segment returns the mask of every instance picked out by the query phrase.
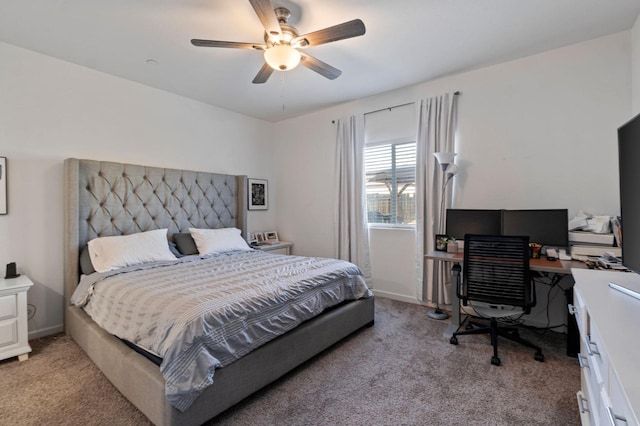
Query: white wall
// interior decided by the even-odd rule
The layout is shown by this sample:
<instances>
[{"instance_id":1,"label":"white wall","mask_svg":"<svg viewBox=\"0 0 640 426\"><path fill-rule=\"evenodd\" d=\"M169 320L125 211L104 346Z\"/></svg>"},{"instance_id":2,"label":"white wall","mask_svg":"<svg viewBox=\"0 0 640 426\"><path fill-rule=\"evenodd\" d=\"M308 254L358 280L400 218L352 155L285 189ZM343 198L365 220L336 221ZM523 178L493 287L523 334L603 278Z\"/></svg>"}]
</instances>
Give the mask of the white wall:
<instances>
[{"instance_id":1,"label":"white wall","mask_svg":"<svg viewBox=\"0 0 640 426\"><path fill-rule=\"evenodd\" d=\"M640 16L639 14L631 31L632 47L632 111L634 116L640 113Z\"/></svg>"},{"instance_id":2,"label":"white wall","mask_svg":"<svg viewBox=\"0 0 640 426\"><path fill-rule=\"evenodd\" d=\"M339 117L383 108L450 91L460 90L458 162L463 171L455 181L455 207L464 208L568 208L571 215L584 208L599 214L615 214L619 212L617 173L616 128L631 115L631 37L628 31L517 60L424 83L281 122L275 125L275 160L279 193L278 229L283 236L295 242L296 254L330 256L334 254L332 199L333 190L335 129L331 121ZM414 234L403 231L371 230L371 244L374 285L377 293L402 299L415 300Z\"/></svg>"},{"instance_id":3,"label":"white wall","mask_svg":"<svg viewBox=\"0 0 640 426\"><path fill-rule=\"evenodd\" d=\"M17 262L19 272L30 276L36 284L28 293L28 301L37 308L36 316L28 323L31 337L62 330L63 316L63 260L62 256L63 222L63 160L68 157L114 161L165 167L248 175L272 181L270 211L249 213L249 229L275 229L277 186L273 178L272 124L224 110L12 46L0 42L0 156L8 157L9 214L0 218L0 267L11 261Z\"/></svg>"}]
</instances>

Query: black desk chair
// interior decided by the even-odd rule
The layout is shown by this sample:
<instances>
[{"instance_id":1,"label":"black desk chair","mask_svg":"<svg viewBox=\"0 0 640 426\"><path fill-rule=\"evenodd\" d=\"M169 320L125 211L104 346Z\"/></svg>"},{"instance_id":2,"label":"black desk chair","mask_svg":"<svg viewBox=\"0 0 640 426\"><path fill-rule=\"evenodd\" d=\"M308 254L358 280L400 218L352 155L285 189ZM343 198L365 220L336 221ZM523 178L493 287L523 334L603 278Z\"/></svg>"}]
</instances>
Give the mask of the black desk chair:
<instances>
[{"instance_id":1,"label":"black desk chair","mask_svg":"<svg viewBox=\"0 0 640 426\"><path fill-rule=\"evenodd\" d=\"M498 335L536 350L534 359L543 363L544 357L539 347L521 338L517 329L512 327L498 327L498 318L515 317L530 313L532 307L536 305L535 288L531 278L529 266L529 237L511 236L465 235L463 278L462 283L457 273L457 294L465 307L474 301L473 308L481 317L490 318L490 326L477 328L477 324L467 323L467 330L454 332L450 340L451 344L458 345L458 336L472 334L490 334L494 353L490 363L497 366L501 363L497 349Z\"/></svg>"}]
</instances>

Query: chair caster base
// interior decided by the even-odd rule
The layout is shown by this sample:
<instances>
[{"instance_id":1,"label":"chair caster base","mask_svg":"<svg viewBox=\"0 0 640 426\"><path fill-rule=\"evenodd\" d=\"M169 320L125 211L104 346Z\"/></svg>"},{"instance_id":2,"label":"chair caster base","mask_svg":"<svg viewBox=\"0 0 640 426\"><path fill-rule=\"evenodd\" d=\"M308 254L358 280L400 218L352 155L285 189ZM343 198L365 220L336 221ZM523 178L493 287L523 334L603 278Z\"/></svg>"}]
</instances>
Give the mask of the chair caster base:
<instances>
[{"instance_id":1,"label":"chair caster base","mask_svg":"<svg viewBox=\"0 0 640 426\"><path fill-rule=\"evenodd\" d=\"M535 353L534 356L535 361L544 362L544 355L541 353Z\"/></svg>"},{"instance_id":2,"label":"chair caster base","mask_svg":"<svg viewBox=\"0 0 640 426\"><path fill-rule=\"evenodd\" d=\"M491 360L491 364L496 366L500 366L501 365L501 361L499 357L495 356L492 356Z\"/></svg>"},{"instance_id":3,"label":"chair caster base","mask_svg":"<svg viewBox=\"0 0 640 426\"><path fill-rule=\"evenodd\" d=\"M454 345L458 345L458 340L456 336L452 336L450 339L450 344Z\"/></svg>"}]
</instances>

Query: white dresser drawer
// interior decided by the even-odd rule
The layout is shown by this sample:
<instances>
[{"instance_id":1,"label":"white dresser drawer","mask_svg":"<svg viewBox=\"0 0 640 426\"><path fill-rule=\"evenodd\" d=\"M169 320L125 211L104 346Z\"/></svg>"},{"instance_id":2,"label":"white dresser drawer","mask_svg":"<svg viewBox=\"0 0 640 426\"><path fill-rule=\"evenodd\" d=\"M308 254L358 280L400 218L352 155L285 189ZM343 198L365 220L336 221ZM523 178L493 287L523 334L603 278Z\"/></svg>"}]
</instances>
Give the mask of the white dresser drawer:
<instances>
[{"instance_id":1,"label":"white dresser drawer","mask_svg":"<svg viewBox=\"0 0 640 426\"><path fill-rule=\"evenodd\" d=\"M17 317L17 294L11 294L4 296L0 296L0 321L7 319L13 318Z\"/></svg>"},{"instance_id":2,"label":"white dresser drawer","mask_svg":"<svg viewBox=\"0 0 640 426\"><path fill-rule=\"evenodd\" d=\"M580 335L584 335L588 334L588 314L580 291L576 288L574 289L573 304L570 308L570 312L574 315L579 331Z\"/></svg>"},{"instance_id":3,"label":"white dresser drawer","mask_svg":"<svg viewBox=\"0 0 640 426\"><path fill-rule=\"evenodd\" d=\"M289 250L286 248L279 248L281 249L270 250L269 252L273 254L280 254L287 255L289 254Z\"/></svg>"},{"instance_id":4,"label":"white dresser drawer","mask_svg":"<svg viewBox=\"0 0 640 426\"><path fill-rule=\"evenodd\" d=\"M16 278L6 279L0 278L0 360L17 356L19 361L23 361L28 359L28 354L31 350L28 341L27 293L33 283L26 275L21 275Z\"/></svg>"},{"instance_id":5,"label":"white dresser drawer","mask_svg":"<svg viewBox=\"0 0 640 426\"><path fill-rule=\"evenodd\" d=\"M590 364L598 379L599 383L608 384L609 366L609 360L603 343L602 342L602 337L596 325L593 322L589 324L590 333L588 339L586 351L589 355L591 360Z\"/></svg>"},{"instance_id":6,"label":"white dresser drawer","mask_svg":"<svg viewBox=\"0 0 640 426\"><path fill-rule=\"evenodd\" d=\"M592 360L586 355L580 365L584 367L581 370L581 395L578 396L578 401L581 418L589 418L591 424L598 424L593 420L599 418L599 393L601 386L597 381L591 367L587 364ZM583 420L583 425L585 424Z\"/></svg>"},{"instance_id":7,"label":"white dresser drawer","mask_svg":"<svg viewBox=\"0 0 640 426\"><path fill-rule=\"evenodd\" d=\"M0 321L0 347L1 347L17 343L18 341L18 322L17 317L16 319Z\"/></svg>"},{"instance_id":8,"label":"white dresser drawer","mask_svg":"<svg viewBox=\"0 0 640 426\"><path fill-rule=\"evenodd\" d=\"M619 425L638 426L638 423L621 386L619 380L614 372L610 370L609 379L609 383L610 407L607 407L609 418L613 425Z\"/></svg>"},{"instance_id":9,"label":"white dresser drawer","mask_svg":"<svg viewBox=\"0 0 640 426\"><path fill-rule=\"evenodd\" d=\"M586 397L583 391L578 391L576 395L578 403L580 417L582 426L590 426L593 422L589 405L589 401Z\"/></svg>"},{"instance_id":10,"label":"white dresser drawer","mask_svg":"<svg viewBox=\"0 0 640 426\"><path fill-rule=\"evenodd\" d=\"M595 362L594 355L589 355L588 340L588 336L586 336L581 338L580 352L579 356L582 357L579 361L584 368L582 368L583 377L589 384L592 391L591 396L596 396L594 392L598 392L603 383L602 374L600 370L601 366Z\"/></svg>"},{"instance_id":11,"label":"white dresser drawer","mask_svg":"<svg viewBox=\"0 0 640 426\"><path fill-rule=\"evenodd\" d=\"M253 247L258 250L269 252L273 254L277 254L290 255L294 243L281 241L273 244L266 244Z\"/></svg>"}]
</instances>

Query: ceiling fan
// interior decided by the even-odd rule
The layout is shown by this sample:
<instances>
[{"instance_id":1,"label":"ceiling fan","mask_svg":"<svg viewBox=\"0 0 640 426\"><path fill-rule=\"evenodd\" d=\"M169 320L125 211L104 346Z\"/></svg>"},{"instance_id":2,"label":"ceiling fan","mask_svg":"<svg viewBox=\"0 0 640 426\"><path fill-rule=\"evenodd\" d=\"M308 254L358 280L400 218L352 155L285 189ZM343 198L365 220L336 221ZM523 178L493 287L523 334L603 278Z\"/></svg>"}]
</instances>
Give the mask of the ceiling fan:
<instances>
[{"instance_id":1,"label":"ceiling fan","mask_svg":"<svg viewBox=\"0 0 640 426\"><path fill-rule=\"evenodd\" d=\"M271 75L274 70L286 71L295 68L299 63L331 80L340 76L342 71L314 57L299 49L310 47L359 36L365 34L365 27L361 19L356 19L300 36L297 29L287 23L290 16L289 10L283 7L273 8L270 0L249 0L265 30L264 39L265 44L195 39L190 40L194 46L251 49L264 51L265 63L252 81L255 84L265 83Z\"/></svg>"}]
</instances>

